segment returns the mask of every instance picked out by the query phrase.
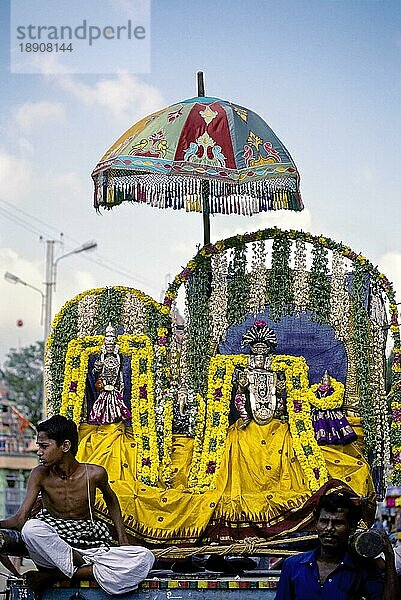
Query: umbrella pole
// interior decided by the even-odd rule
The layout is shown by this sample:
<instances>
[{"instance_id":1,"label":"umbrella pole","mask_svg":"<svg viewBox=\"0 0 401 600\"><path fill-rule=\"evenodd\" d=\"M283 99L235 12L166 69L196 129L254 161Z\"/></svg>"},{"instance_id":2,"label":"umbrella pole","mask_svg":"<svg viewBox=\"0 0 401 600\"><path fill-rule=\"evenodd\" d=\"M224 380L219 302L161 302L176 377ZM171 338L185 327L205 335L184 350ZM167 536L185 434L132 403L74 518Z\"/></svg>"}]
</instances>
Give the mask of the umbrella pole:
<instances>
[{"instance_id":1,"label":"umbrella pole","mask_svg":"<svg viewBox=\"0 0 401 600\"><path fill-rule=\"evenodd\" d=\"M202 180L202 184L201 188L202 192L202 205L203 223L204 245L210 244L210 221L209 198L209 180Z\"/></svg>"},{"instance_id":2,"label":"umbrella pole","mask_svg":"<svg viewBox=\"0 0 401 600\"><path fill-rule=\"evenodd\" d=\"M201 188L202 192L202 203L203 225L203 229L204 245L210 244L210 217L209 194L210 188L208 180L203 180ZM197 71L197 97L205 97L204 75L203 71Z\"/></svg>"}]
</instances>

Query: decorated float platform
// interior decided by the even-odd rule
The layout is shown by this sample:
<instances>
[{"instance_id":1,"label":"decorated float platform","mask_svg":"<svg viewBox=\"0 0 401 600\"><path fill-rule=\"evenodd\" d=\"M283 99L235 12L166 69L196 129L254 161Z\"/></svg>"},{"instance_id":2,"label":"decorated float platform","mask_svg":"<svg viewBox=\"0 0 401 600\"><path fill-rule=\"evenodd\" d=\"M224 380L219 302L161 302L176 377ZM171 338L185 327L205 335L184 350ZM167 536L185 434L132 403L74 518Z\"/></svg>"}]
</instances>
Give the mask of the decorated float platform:
<instances>
[{"instance_id":1,"label":"decorated float platform","mask_svg":"<svg viewBox=\"0 0 401 600\"><path fill-rule=\"evenodd\" d=\"M135 289L119 287L90 290L69 301L55 318L47 347L45 366L48 414L60 413L76 421L80 433L79 460L104 465L121 505L127 530L132 540L152 548L232 543L251 538L264 541L307 531L313 527L313 510L320 495L330 490L349 489L363 501L366 523L373 519L376 496L383 494L392 445L396 479L399 472L398 451L400 375L399 334L396 303L391 283L367 259L339 242L305 233L274 228L224 240L203 248L173 280L162 304ZM115 368L109 397L98 388L108 335L114 345ZM389 331L394 338L391 383L384 355ZM253 345L266 342L261 351L262 368L255 367ZM101 518L108 519L99 497L96 509ZM104 407L114 397L116 416ZM182 293L183 318L176 308ZM243 386L237 378L248 378ZM272 344L263 336L272 335Z\"/></svg>"},{"instance_id":2,"label":"decorated float platform","mask_svg":"<svg viewBox=\"0 0 401 600\"><path fill-rule=\"evenodd\" d=\"M210 243L209 213L250 215L269 210L302 210L298 172L289 152L262 119L244 107L199 94L153 114L131 127L104 155L93 172L96 210L124 203L203 212L205 244L174 278L161 303L137 289L117 286L89 290L68 301L54 319L45 355L45 397L48 416L59 413L77 422L80 438L77 459L102 465L119 500L130 541L149 547L164 566L201 556L252 557L272 568L274 558L305 549L305 542L316 543L313 512L321 495L334 491L348 490L362 506L364 526L372 525L377 499L383 498L390 471L395 484L401 483L401 348L397 304L392 284L366 257L339 241L301 231L271 228ZM273 599L277 576L223 575L186 574L145 580L135 596L181 598L196 592L198 598L228 592L234 597L262 592ZM57 596L80 598L103 593L91 586L57 590ZM96 501L97 517L111 523L100 496ZM56 596L55 588L44 593L44 598Z\"/></svg>"},{"instance_id":3,"label":"decorated float platform","mask_svg":"<svg viewBox=\"0 0 401 600\"><path fill-rule=\"evenodd\" d=\"M392 285L365 257L326 237L274 228L230 238L202 248L174 279L161 303L133 288L114 287L89 290L67 302L56 317L47 346L45 366L48 414L60 413L76 421L80 435L78 460L103 465L121 504L125 525L133 543L147 545L166 566L200 557L248 557L265 563L263 575L257 567L253 574L216 572L151 574L131 596L172 598L192 595L216 598L222 592L243 598L262 589L273 598L279 575L268 571L271 558L284 557L316 542L313 511L321 494L347 489L362 504L366 527L372 523L376 500L385 491L386 477L392 458L394 481L400 477L399 456L401 373L397 306ZM77 588L59 586L44 593L42 597L104 597L92 581ZM96 504L97 517L111 523L100 496ZM9 590L15 600L28 591L15 583ZM394 342L389 361L385 360L389 334Z\"/></svg>"}]
</instances>

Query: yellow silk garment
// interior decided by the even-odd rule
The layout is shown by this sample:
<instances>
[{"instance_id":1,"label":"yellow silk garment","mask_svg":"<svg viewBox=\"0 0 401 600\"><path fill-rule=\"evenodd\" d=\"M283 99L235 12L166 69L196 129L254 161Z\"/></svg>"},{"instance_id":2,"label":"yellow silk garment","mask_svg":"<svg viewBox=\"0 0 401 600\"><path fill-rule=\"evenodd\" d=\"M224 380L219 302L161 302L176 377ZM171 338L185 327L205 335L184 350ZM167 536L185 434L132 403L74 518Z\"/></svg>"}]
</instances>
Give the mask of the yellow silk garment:
<instances>
[{"instance_id":1,"label":"yellow silk garment","mask_svg":"<svg viewBox=\"0 0 401 600\"><path fill-rule=\"evenodd\" d=\"M299 462L295 454L288 425L275 419L270 423L261 427L252 421L246 429L240 429L237 423L228 430L223 459L217 476L215 489L199 493L191 492L186 485L192 458L193 440L184 436L173 436L172 457L173 476L172 487L167 489L161 484L157 487L148 486L136 480L136 446L131 430L122 424L97 426L81 425L78 460L103 465L108 472L111 485L118 497L128 530L151 543L195 542L201 536L212 517L236 523L253 521L273 524L283 520L288 512L301 507L312 494L307 484ZM346 483L359 496L374 497L374 490L369 467L362 455L362 438L345 446L321 446L329 475ZM358 436L362 434L359 419L349 419ZM102 513L104 506L99 497L97 506Z\"/></svg>"}]
</instances>

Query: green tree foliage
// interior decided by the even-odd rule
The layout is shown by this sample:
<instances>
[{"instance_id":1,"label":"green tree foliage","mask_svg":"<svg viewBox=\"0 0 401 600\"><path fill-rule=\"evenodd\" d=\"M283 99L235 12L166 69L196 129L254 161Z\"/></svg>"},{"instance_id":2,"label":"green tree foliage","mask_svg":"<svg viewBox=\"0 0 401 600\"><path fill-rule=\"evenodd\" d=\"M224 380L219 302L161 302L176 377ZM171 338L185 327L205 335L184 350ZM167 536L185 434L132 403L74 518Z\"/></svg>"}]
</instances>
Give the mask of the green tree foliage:
<instances>
[{"instance_id":1,"label":"green tree foliage","mask_svg":"<svg viewBox=\"0 0 401 600\"><path fill-rule=\"evenodd\" d=\"M0 376L9 390L10 394L10 399L16 402L17 405L35 426L41 419L43 391L43 368L44 346L43 341L39 341L29 346L23 347L19 349L11 348L8 353L2 369L0 369Z\"/></svg>"}]
</instances>

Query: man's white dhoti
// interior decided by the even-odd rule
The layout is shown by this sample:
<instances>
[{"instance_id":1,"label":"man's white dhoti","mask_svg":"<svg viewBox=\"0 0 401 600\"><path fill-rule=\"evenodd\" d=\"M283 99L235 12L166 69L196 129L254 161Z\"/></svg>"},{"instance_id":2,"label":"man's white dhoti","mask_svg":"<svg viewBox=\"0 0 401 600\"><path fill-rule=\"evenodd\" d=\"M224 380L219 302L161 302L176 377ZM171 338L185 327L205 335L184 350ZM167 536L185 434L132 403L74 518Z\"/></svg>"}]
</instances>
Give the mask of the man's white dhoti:
<instances>
[{"instance_id":1,"label":"man's white dhoti","mask_svg":"<svg viewBox=\"0 0 401 600\"><path fill-rule=\"evenodd\" d=\"M101 546L97 548L84 549L76 548L87 564L92 564L94 577L102 589L109 594L122 594L136 589L139 583L146 577L153 565L155 559L152 553L145 548L138 546L127 546L113 547ZM57 568L68 578L72 578L77 568L73 563L73 547L61 538L54 527L38 519L30 519L25 524L22 530L22 537L27 547L30 556L37 566L48 568Z\"/></svg>"}]
</instances>

